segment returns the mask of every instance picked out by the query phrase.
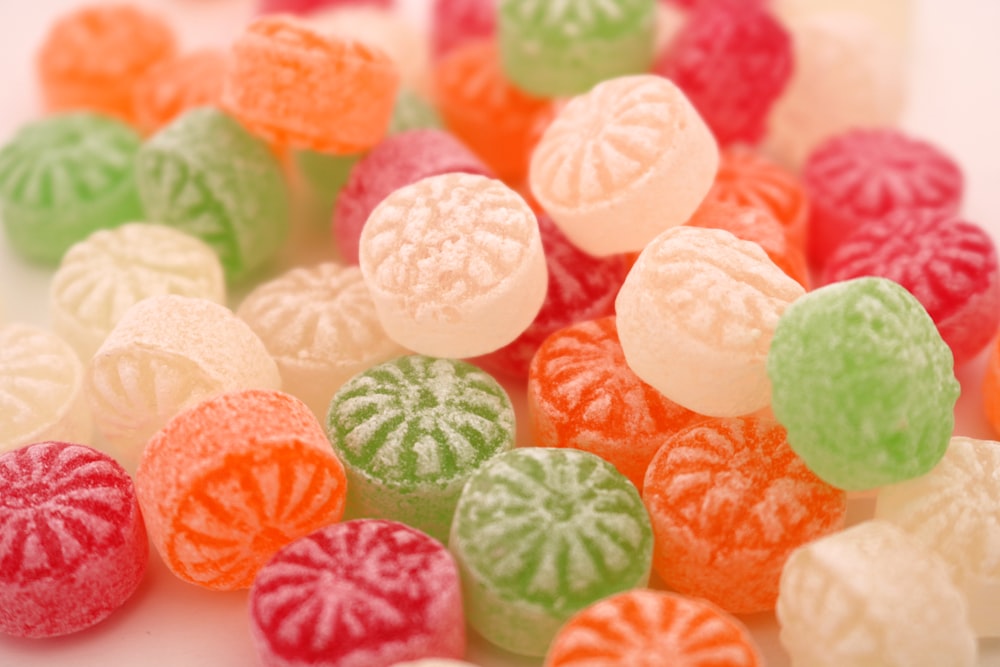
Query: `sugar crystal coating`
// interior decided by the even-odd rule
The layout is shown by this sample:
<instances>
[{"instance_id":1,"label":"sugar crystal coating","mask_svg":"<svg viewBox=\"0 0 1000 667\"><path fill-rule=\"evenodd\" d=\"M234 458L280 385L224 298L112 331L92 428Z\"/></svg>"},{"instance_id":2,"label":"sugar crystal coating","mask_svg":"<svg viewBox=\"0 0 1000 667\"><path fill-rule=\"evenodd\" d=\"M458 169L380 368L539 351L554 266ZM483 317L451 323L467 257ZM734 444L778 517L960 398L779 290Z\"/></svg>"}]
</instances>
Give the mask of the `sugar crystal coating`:
<instances>
[{"instance_id":1,"label":"sugar crystal coating","mask_svg":"<svg viewBox=\"0 0 1000 667\"><path fill-rule=\"evenodd\" d=\"M430 34L432 57L440 58L466 42L492 38L496 31L497 9L498 0L432 0L430 12Z\"/></svg>"},{"instance_id":2,"label":"sugar crystal coating","mask_svg":"<svg viewBox=\"0 0 1000 667\"><path fill-rule=\"evenodd\" d=\"M437 658L427 658L419 660L396 663L391 667L478 667L478 666L468 662L456 660Z\"/></svg>"},{"instance_id":3,"label":"sugar crystal coating","mask_svg":"<svg viewBox=\"0 0 1000 667\"><path fill-rule=\"evenodd\" d=\"M201 106L219 106L221 87L227 61L226 53L216 49L201 49L162 61L147 70L136 83L133 90L133 100L136 126L148 135L165 126L186 111Z\"/></svg>"}]
</instances>

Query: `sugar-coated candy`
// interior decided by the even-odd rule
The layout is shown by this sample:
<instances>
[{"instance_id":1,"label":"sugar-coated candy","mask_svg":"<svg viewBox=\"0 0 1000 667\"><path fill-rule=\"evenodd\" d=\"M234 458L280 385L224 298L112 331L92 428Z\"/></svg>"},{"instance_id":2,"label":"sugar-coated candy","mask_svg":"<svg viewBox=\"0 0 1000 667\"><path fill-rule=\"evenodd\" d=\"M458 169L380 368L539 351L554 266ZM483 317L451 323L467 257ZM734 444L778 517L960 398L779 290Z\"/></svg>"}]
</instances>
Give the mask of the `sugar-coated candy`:
<instances>
[{"instance_id":1,"label":"sugar-coated candy","mask_svg":"<svg viewBox=\"0 0 1000 667\"><path fill-rule=\"evenodd\" d=\"M943 561L895 526L885 521L868 521L803 546L791 555L782 573L776 613L780 627L780 641L789 654L792 667L970 667L977 664L977 643L967 617L967 608Z\"/></svg>"},{"instance_id":2,"label":"sugar-coated candy","mask_svg":"<svg viewBox=\"0 0 1000 667\"><path fill-rule=\"evenodd\" d=\"M532 193L564 233L583 250L596 256L639 251L663 230L684 223L696 209L711 186L718 164L718 151L712 134L677 85L657 75L638 75L608 80L568 102L546 129L531 158L530 181Z\"/></svg>"},{"instance_id":3,"label":"sugar-coated candy","mask_svg":"<svg viewBox=\"0 0 1000 667\"><path fill-rule=\"evenodd\" d=\"M775 265L757 243L741 240L724 230L683 226L667 230L644 248L616 298L617 326L625 358L635 374L678 404L704 415L726 417L747 414L766 407L771 399L766 367L771 338L784 310L804 294L804 288Z\"/></svg>"},{"instance_id":4,"label":"sugar-coated candy","mask_svg":"<svg viewBox=\"0 0 1000 667\"><path fill-rule=\"evenodd\" d=\"M251 388L277 389L281 382L279 372L265 346L249 327L225 307L205 299L175 295L162 295L141 300L127 310L95 354L89 366L86 381L87 393L95 421L121 463L133 470L143 446L174 415L215 394Z\"/></svg>"},{"instance_id":5,"label":"sugar-coated candy","mask_svg":"<svg viewBox=\"0 0 1000 667\"><path fill-rule=\"evenodd\" d=\"M788 82L793 70L792 43L789 35L780 22L763 6L742 0L715 1L700 3L657 59L653 71L670 79L683 90L713 133L719 144L724 146L738 142L758 143L766 133L768 113Z\"/></svg>"},{"instance_id":6,"label":"sugar-coated candy","mask_svg":"<svg viewBox=\"0 0 1000 667\"><path fill-rule=\"evenodd\" d=\"M961 388L953 373L953 357L926 311L915 298L900 285L882 277L864 277L824 286L803 296L785 311L774 334L767 360L767 372L772 384L772 407L774 415L787 429L790 446L821 479L844 490L866 490L927 474L943 456L954 425L954 407Z\"/></svg>"},{"instance_id":7,"label":"sugar-coated candy","mask_svg":"<svg viewBox=\"0 0 1000 667\"><path fill-rule=\"evenodd\" d=\"M423 129L441 129L443 125L442 119L435 108L423 95L405 87L400 89L394 108L388 131L390 135L412 130Z\"/></svg>"},{"instance_id":8,"label":"sugar-coated candy","mask_svg":"<svg viewBox=\"0 0 1000 667\"><path fill-rule=\"evenodd\" d=\"M72 348L57 335L30 325L13 323L0 326L0 411L3 415L0 425L0 453L28 444L48 440L61 440L86 443L91 442L93 423L84 390L85 374L84 366Z\"/></svg>"},{"instance_id":9,"label":"sugar-coated candy","mask_svg":"<svg viewBox=\"0 0 1000 667\"><path fill-rule=\"evenodd\" d=\"M282 547L319 528L339 521L343 513L346 485L343 467L332 451L319 423L303 402L279 391L253 389L218 395L174 416L145 446L135 476L136 488L151 540L167 567L182 580L213 590L233 590L249 587L259 569Z\"/></svg>"},{"instance_id":10,"label":"sugar-coated candy","mask_svg":"<svg viewBox=\"0 0 1000 667\"><path fill-rule=\"evenodd\" d=\"M286 237L289 213L288 192L280 165L265 143L247 132L236 120L219 110L207 107L190 110L144 143L136 159L136 179L147 219L186 231L206 241L218 254L230 282L237 282L250 276L274 257Z\"/></svg>"},{"instance_id":11,"label":"sugar-coated candy","mask_svg":"<svg viewBox=\"0 0 1000 667\"><path fill-rule=\"evenodd\" d=\"M434 58L439 58L466 42L492 38L496 32L498 0L432 0L429 19L430 27L431 53Z\"/></svg>"},{"instance_id":12,"label":"sugar-coated candy","mask_svg":"<svg viewBox=\"0 0 1000 667\"><path fill-rule=\"evenodd\" d=\"M222 267L214 251L205 243L190 235L166 226L146 223L129 223L115 229L98 231L69 249L52 278L49 289L49 311L53 329L76 350L82 360L89 361L128 308L145 298L167 294L204 298L221 304L225 302L226 290Z\"/></svg>"},{"instance_id":13,"label":"sugar-coated candy","mask_svg":"<svg viewBox=\"0 0 1000 667\"><path fill-rule=\"evenodd\" d=\"M478 667L478 666L468 662L456 660L440 658L427 658L423 659L396 663L391 667Z\"/></svg>"},{"instance_id":14,"label":"sugar-coated candy","mask_svg":"<svg viewBox=\"0 0 1000 667\"><path fill-rule=\"evenodd\" d=\"M637 376L626 364L613 316L580 322L554 332L543 342L532 360L527 387L527 402L530 430L533 443L543 447L569 447L593 453L610 462L641 491L647 467L654 454L669 436L705 418L672 402Z\"/></svg>"},{"instance_id":15,"label":"sugar-coated candy","mask_svg":"<svg viewBox=\"0 0 1000 667\"><path fill-rule=\"evenodd\" d=\"M388 126L400 81L398 69L386 54L363 43L322 34L287 16L264 16L251 23L233 45L230 64L224 79L222 104L252 131L282 146L342 154L356 153L371 148L383 137Z\"/></svg>"},{"instance_id":16,"label":"sugar-coated candy","mask_svg":"<svg viewBox=\"0 0 1000 667\"><path fill-rule=\"evenodd\" d=\"M985 416L996 434L1000 434L1000 336L989 345L989 353L982 384L983 408Z\"/></svg>"},{"instance_id":17,"label":"sugar-coated candy","mask_svg":"<svg viewBox=\"0 0 1000 667\"><path fill-rule=\"evenodd\" d=\"M970 360L986 347L1000 326L1000 267L995 246L989 234L977 225L947 216L928 208L914 210L898 210L881 219L867 221L842 241L826 263L823 278L824 282L836 282L866 275L881 276L898 282L915 296L933 319L943 339L950 347L957 366Z\"/></svg>"},{"instance_id":18,"label":"sugar-coated candy","mask_svg":"<svg viewBox=\"0 0 1000 667\"><path fill-rule=\"evenodd\" d=\"M652 554L652 530L637 490L611 464L590 453L575 450L528 447L517 449L492 459L469 479L461 493L448 544L458 563L462 577L467 621L487 640L509 651L525 655L543 656L560 626L574 613L605 596L647 584Z\"/></svg>"},{"instance_id":19,"label":"sugar-coated candy","mask_svg":"<svg viewBox=\"0 0 1000 667\"><path fill-rule=\"evenodd\" d=\"M644 589L633 589L598 601L572 616L559 631L546 656L545 667L705 667L716 665L728 667L760 667L764 664L749 630L738 620L708 601L686 597L669 592Z\"/></svg>"},{"instance_id":20,"label":"sugar-coated candy","mask_svg":"<svg viewBox=\"0 0 1000 667\"><path fill-rule=\"evenodd\" d=\"M359 262L358 247L362 230L371 213L382 200L398 189L427 177L456 172L491 176L490 170L464 145L449 133L434 128L404 132L387 137L352 167L348 180L338 195L333 217L332 229L338 252L344 262L355 265Z\"/></svg>"},{"instance_id":21,"label":"sugar-coated candy","mask_svg":"<svg viewBox=\"0 0 1000 667\"><path fill-rule=\"evenodd\" d=\"M411 527L392 521L361 519L321 528L289 544L262 568L250 591L251 634L263 667L389 667L403 660L464 657L466 641L460 585L456 562L441 543Z\"/></svg>"},{"instance_id":22,"label":"sugar-coated candy","mask_svg":"<svg viewBox=\"0 0 1000 667\"><path fill-rule=\"evenodd\" d=\"M21 128L0 151L0 211L11 249L32 260L52 264L57 263L67 249L97 229L111 227L143 217L133 172L133 161L141 143L141 137L127 125L109 117L83 112L55 115L35 121Z\"/></svg>"},{"instance_id":23,"label":"sugar-coated candy","mask_svg":"<svg viewBox=\"0 0 1000 667\"><path fill-rule=\"evenodd\" d=\"M167 125L184 112L200 106L219 106L221 90L227 59L225 53L217 49L205 48L162 61L151 67L136 82L133 89L135 125L149 135Z\"/></svg>"},{"instance_id":24,"label":"sugar-coated candy","mask_svg":"<svg viewBox=\"0 0 1000 667\"><path fill-rule=\"evenodd\" d=\"M364 5L388 8L395 6L395 0L259 0L258 9L259 13L282 13L309 14L318 10L341 6Z\"/></svg>"},{"instance_id":25,"label":"sugar-coated candy","mask_svg":"<svg viewBox=\"0 0 1000 667\"><path fill-rule=\"evenodd\" d=\"M649 512L655 536L653 568L671 591L709 600L729 612L742 614L773 610L777 598L780 572L793 549L844 527L847 495L817 478L788 445L785 429L773 420L755 416L706 420L668 437L652 459L646 472L643 500Z\"/></svg>"},{"instance_id":26,"label":"sugar-coated candy","mask_svg":"<svg viewBox=\"0 0 1000 667\"><path fill-rule=\"evenodd\" d=\"M440 540L446 541L458 498L467 479L486 462L514 446L515 427L513 406L502 386L488 374L467 362L410 355L375 365L347 381L331 399L327 419L327 432L334 449L345 465L349 485L347 516L398 520L415 527Z\"/></svg>"},{"instance_id":27,"label":"sugar-coated candy","mask_svg":"<svg viewBox=\"0 0 1000 667\"><path fill-rule=\"evenodd\" d=\"M464 357L488 353L514 340L533 320L544 301L547 284L546 264L535 214L519 195L499 182L479 175L455 173L429 177L393 192L374 209L362 232L360 244L360 266L375 303L378 315L389 336L408 349L431 356Z\"/></svg>"},{"instance_id":28,"label":"sugar-coated candy","mask_svg":"<svg viewBox=\"0 0 1000 667\"><path fill-rule=\"evenodd\" d=\"M63 15L52 25L37 54L36 63L41 91L46 107L51 111L86 109L106 113L130 122L134 118L133 87L149 68L173 56L176 50L176 40L172 30L160 16L132 4L88 4Z\"/></svg>"},{"instance_id":29,"label":"sugar-coated candy","mask_svg":"<svg viewBox=\"0 0 1000 667\"><path fill-rule=\"evenodd\" d=\"M21 637L40 638L71 634L99 623L124 604L140 585L148 563L148 541L133 482L124 469L108 456L84 445L49 441L37 443L0 455L0 544L3 556L0 560L0 633Z\"/></svg>"},{"instance_id":30,"label":"sugar-coated candy","mask_svg":"<svg viewBox=\"0 0 1000 667\"><path fill-rule=\"evenodd\" d=\"M305 402L319 419L324 419L332 397L345 381L374 365L406 353L404 349L388 337L378 320L374 304L358 268L328 262L311 267L298 267L258 286L243 301L236 313L260 338L274 359L281 374L283 390Z\"/></svg>"},{"instance_id":31,"label":"sugar-coated candy","mask_svg":"<svg viewBox=\"0 0 1000 667\"><path fill-rule=\"evenodd\" d=\"M774 11L785 21L792 21L812 15L834 12L860 15L869 20L882 36L895 42L896 47L905 49L908 45L910 32L914 22L913 9L916 3L912 0L881 0L875 3L868 0L770 0Z\"/></svg>"},{"instance_id":32,"label":"sugar-coated candy","mask_svg":"<svg viewBox=\"0 0 1000 667\"><path fill-rule=\"evenodd\" d=\"M648 71L653 62L656 25L655 0L620 0L610 3L600 0L575 0L571 2L553 2L546 0L499 0L497 33L504 73L518 88L535 95L549 97L581 94L603 80Z\"/></svg>"},{"instance_id":33,"label":"sugar-coated candy","mask_svg":"<svg viewBox=\"0 0 1000 667\"><path fill-rule=\"evenodd\" d=\"M874 517L891 522L900 527L922 544L942 557L951 570L954 578L967 600L970 620L975 631L981 636L1000 636L1000 506L1000 489L996 486L1000 473L1000 442L953 436L942 460L930 473L909 481L887 487L879 492Z\"/></svg>"}]
</instances>

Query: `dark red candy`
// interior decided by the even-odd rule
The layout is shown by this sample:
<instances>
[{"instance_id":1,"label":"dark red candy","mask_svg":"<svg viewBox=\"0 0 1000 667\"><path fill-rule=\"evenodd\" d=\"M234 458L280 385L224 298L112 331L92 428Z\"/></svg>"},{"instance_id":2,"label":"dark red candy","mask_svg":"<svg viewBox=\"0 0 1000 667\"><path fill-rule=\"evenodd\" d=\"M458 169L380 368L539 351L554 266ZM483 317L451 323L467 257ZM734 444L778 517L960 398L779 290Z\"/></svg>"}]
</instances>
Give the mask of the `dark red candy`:
<instances>
[{"instance_id":1,"label":"dark red candy","mask_svg":"<svg viewBox=\"0 0 1000 667\"><path fill-rule=\"evenodd\" d=\"M434 58L439 58L465 42L492 37L496 31L497 0L434 0L430 15L430 28L431 50Z\"/></svg>"}]
</instances>

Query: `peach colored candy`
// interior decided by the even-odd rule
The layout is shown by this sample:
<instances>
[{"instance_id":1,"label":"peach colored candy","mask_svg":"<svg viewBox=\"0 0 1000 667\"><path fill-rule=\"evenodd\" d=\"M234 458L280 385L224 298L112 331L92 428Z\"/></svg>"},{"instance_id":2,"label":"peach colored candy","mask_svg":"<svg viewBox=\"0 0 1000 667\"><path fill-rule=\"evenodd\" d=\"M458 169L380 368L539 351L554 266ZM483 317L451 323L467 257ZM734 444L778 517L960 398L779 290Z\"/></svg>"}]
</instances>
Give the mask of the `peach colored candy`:
<instances>
[{"instance_id":1,"label":"peach colored candy","mask_svg":"<svg viewBox=\"0 0 1000 667\"><path fill-rule=\"evenodd\" d=\"M477 175L454 173L429 177L395 191L373 210L361 234L359 264L386 333L398 343L420 354L459 358L488 353L512 341L529 326L544 302L547 285L547 270L535 214L521 197L498 181Z\"/></svg>"},{"instance_id":2,"label":"peach colored candy","mask_svg":"<svg viewBox=\"0 0 1000 667\"><path fill-rule=\"evenodd\" d=\"M347 488L343 467L330 448L323 429L304 403L279 391L249 390L216 396L176 415L151 439L144 450L135 476L136 489L151 541L170 570L181 579L214 590L231 590L249 587L256 573L281 547L320 528L341 520Z\"/></svg>"},{"instance_id":3,"label":"peach colored candy","mask_svg":"<svg viewBox=\"0 0 1000 667\"><path fill-rule=\"evenodd\" d=\"M583 250L596 256L639 251L661 231L684 223L696 209L711 186L718 166L718 150L713 136L684 94L670 80L654 75L636 75L609 80L567 103L546 130L532 155L529 180L535 197L564 233Z\"/></svg>"},{"instance_id":4,"label":"peach colored candy","mask_svg":"<svg viewBox=\"0 0 1000 667\"><path fill-rule=\"evenodd\" d=\"M296 268L258 287L248 295L236 313L261 339L276 362L282 377L283 390L304 401L318 418L324 419L332 397L344 382L370 367L406 353L406 349L389 339L377 317L374 304L358 267L348 267L330 262L307 268Z\"/></svg>"},{"instance_id":5,"label":"peach colored candy","mask_svg":"<svg viewBox=\"0 0 1000 667\"><path fill-rule=\"evenodd\" d=\"M87 392L96 423L124 466L133 470L145 442L175 414L216 394L250 388L278 389L281 381L277 367L261 341L248 326L225 307L205 299L166 294L146 299L129 308L98 350L88 369Z\"/></svg>"},{"instance_id":6,"label":"peach colored candy","mask_svg":"<svg viewBox=\"0 0 1000 667\"><path fill-rule=\"evenodd\" d=\"M234 44L223 87L222 104L252 131L282 146L340 154L358 153L373 147L386 134L399 86L399 72L387 55L360 42L325 36L286 16L265 16L252 22Z\"/></svg>"},{"instance_id":7,"label":"peach colored candy","mask_svg":"<svg viewBox=\"0 0 1000 667\"><path fill-rule=\"evenodd\" d=\"M805 293L803 287L779 269L757 244L739 239L727 231L683 226L665 231L644 249L629 274L616 301L618 331L627 362L637 375L675 402L703 415L726 417L751 413L770 404L770 384L766 370L768 349L778 320L788 305Z\"/></svg>"},{"instance_id":8,"label":"peach colored candy","mask_svg":"<svg viewBox=\"0 0 1000 667\"><path fill-rule=\"evenodd\" d=\"M226 55L217 49L203 49L162 61L150 68L136 83L133 90L133 100L136 124L142 133L151 134L163 127L187 110L200 106L219 106L222 83L226 65Z\"/></svg>"}]
</instances>

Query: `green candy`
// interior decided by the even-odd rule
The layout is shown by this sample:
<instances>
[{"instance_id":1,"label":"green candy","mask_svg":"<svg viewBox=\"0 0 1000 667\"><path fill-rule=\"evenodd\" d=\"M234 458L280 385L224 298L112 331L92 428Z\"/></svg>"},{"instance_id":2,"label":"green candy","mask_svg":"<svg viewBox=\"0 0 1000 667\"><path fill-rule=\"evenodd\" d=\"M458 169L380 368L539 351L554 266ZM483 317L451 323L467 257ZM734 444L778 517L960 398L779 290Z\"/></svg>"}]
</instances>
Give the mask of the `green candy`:
<instances>
[{"instance_id":1,"label":"green candy","mask_svg":"<svg viewBox=\"0 0 1000 667\"><path fill-rule=\"evenodd\" d=\"M832 485L847 490L866 490L906 480L929 472L944 455L954 426L954 407L961 388L954 375L952 355L929 315L915 298L897 283L883 278L868 277L832 284L808 293L788 307L778 323L769 351L767 370L772 386L772 409L779 422L787 428L789 444L815 474Z\"/></svg>"},{"instance_id":2,"label":"green candy","mask_svg":"<svg viewBox=\"0 0 1000 667\"><path fill-rule=\"evenodd\" d=\"M124 223L143 219L143 212L134 181L134 160L141 143L141 137L127 125L111 118L89 113L72 113L52 116L23 127L0 152L0 211L10 244L17 253L31 260L49 264L57 264L69 247L99 229L115 227Z\"/></svg>"},{"instance_id":3,"label":"green candy","mask_svg":"<svg viewBox=\"0 0 1000 667\"><path fill-rule=\"evenodd\" d=\"M140 150L136 162L137 184L149 220L180 229L205 241L218 255L230 282L241 281L265 265L277 254L287 237L289 221L289 196L281 166L266 143L252 135L231 117L216 109L207 107L189 111L152 137Z\"/></svg>"},{"instance_id":4,"label":"green candy","mask_svg":"<svg viewBox=\"0 0 1000 667\"><path fill-rule=\"evenodd\" d=\"M503 70L513 84L531 94L547 97L583 94L600 81L625 75L649 72L655 55L656 0L499 0L498 39Z\"/></svg>"},{"instance_id":5,"label":"green candy","mask_svg":"<svg viewBox=\"0 0 1000 667\"><path fill-rule=\"evenodd\" d=\"M457 499L468 477L487 460L513 447L515 431L514 412L508 395L495 379L475 366L461 361L412 355L382 363L352 378L337 391L331 402L327 419L327 435L344 465L348 480L347 516L391 519L407 523L442 541L446 540Z\"/></svg>"}]
</instances>

